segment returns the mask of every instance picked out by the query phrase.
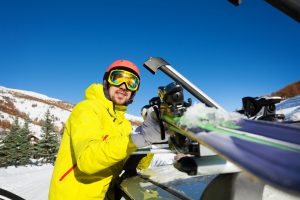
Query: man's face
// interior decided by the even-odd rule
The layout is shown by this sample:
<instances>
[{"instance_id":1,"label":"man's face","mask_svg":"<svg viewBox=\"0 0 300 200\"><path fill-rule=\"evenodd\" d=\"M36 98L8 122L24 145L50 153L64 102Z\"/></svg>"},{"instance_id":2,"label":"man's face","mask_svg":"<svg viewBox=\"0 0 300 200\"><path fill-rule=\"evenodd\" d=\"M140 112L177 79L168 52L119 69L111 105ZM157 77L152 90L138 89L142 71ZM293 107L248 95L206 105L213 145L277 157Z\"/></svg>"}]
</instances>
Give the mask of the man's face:
<instances>
[{"instance_id":1,"label":"man's face","mask_svg":"<svg viewBox=\"0 0 300 200\"><path fill-rule=\"evenodd\" d=\"M115 86L111 85L109 87L109 95L112 101L117 105L126 105L129 100L132 94L132 92L126 89L125 83L124 83L119 86Z\"/></svg>"}]
</instances>

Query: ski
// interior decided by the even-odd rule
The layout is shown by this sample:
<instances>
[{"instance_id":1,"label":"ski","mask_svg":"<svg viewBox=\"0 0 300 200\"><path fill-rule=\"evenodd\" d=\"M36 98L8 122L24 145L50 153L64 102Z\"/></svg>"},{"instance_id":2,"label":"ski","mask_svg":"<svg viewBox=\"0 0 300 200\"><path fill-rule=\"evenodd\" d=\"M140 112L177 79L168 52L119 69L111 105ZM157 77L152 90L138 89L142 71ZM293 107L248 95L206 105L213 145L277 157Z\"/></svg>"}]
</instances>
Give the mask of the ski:
<instances>
[{"instance_id":1,"label":"ski","mask_svg":"<svg viewBox=\"0 0 300 200\"><path fill-rule=\"evenodd\" d=\"M179 124L180 118L174 119L163 115L162 117L168 129L181 134L205 146L227 160L232 162L243 170L269 184L290 190L296 191L300 192L300 146L296 143L283 142L279 140L273 140L269 138L265 138L259 137L251 132L243 132L231 128L217 127L211 124L205 126L201 125L191 128L187 128L184 126ZM288 131L294 134L300 134L300 128L293 128ZM259 129L260 125L265 126L264 122L255 127ZM284 132L272 132L276 134L284 134ZM242 122L245 124L252 121L248 121L250 120ZM270 126L268 131L272 131L272 126ZM278 124L274 127L278 128Z\"/></svg>"},{"instance_id":2,"label":"ski","mask_svg":"<svg viewBox=\"0 0 300 200\"><path fill-rule=\"evenodd\" d=\"M158 116L162 122L162 126L172 133L171 140L172 146L180 152L190 153L194 148L192 140L210 149L223 158L235 164L241 169L254 177L258 178L264 182L286 190L300 192L300 127L287 124L264 121L251 120L239 117L238 119L226 119L218 118L217 114L226 115L227 112L207 95L191 83L165 61L160 58L151 58L143 65L154 74L159 68L177 82L159 88L158 92L159 96L154 98L149 101L149 106L155 106L159 108ZM185 114L191 106L191 100L184 102L182 86L184 88L206 105L199 110L192 118L186 118ZM201 115L202 112L206 112L206 109L210 109L208 115ZM228 114L227 118L232 117ZM209 119L212 115L213 120ZM196 120L196 122L190 123Z\"/></svg>"}]
</instances>

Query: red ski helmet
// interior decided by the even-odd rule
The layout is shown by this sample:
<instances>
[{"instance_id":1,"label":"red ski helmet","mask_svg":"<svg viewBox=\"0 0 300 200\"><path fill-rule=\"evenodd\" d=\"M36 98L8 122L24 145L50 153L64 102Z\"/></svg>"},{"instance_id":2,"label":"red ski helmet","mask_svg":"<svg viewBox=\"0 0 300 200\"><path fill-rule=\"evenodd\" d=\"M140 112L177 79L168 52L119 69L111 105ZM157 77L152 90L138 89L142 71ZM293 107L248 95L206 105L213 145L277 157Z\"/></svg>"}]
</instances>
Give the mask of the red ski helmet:
<instances>
[{"instance_id":1,"label":"red ski helmet","mask_svg":"<svg viewBox=\"0 0 300 200\"><path fill-rule=\"evenodd\" d=\"M138 76L139 80L140 78L140 72L138 68L135 64L130 61L126 60L116 60L107 68L105 73L103 77L103 85L105 96L110 100L111 100L108 93L108 86L109 88L108 78L110 71L116 69L123 69L127 71L131 72ZM136 91L132 92L131 97L127 105L132 103L133 101L133 99L138 89Z\"/></svg>"},{"instance_id":2,"label":"red ski helmet","mask_svg":"<svg viewBox=\"0 0 300 200\"><path fill-rule=\"evenodd\" d=\"M139 70L135 64L127 60L118 60L114 62L107 68L106 72L108 72L108 73L113 69L120 68L127 69L131 72L132 72L138 76L139 77L140 77L140 73Z\"/></svg>"}]
</instances>

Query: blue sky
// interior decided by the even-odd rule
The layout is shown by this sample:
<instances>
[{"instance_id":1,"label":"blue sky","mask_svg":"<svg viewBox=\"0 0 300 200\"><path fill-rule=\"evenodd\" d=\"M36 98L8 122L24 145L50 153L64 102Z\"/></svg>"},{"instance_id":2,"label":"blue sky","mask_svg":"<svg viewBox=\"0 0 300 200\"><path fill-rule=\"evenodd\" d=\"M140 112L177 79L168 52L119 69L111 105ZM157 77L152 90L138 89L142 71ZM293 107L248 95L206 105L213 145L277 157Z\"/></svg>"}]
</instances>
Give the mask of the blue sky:
<instances>
[{"instance_id":1,"label":"blue sky","mask_svg":"<svg viewBox=\"0 0 300 200\"><path fill-rule=\"evenodd\" d=\"M183 1L165 0L127 0L77 1L52 0L46 1L0 1L0 62L1 74L0 85L7 87L33 91L74 103L78 102L83 99L85 89L92 83L101 83L103 74L110 63L118 59L127 59L132 61L140 67L142 83L134 103L128 107L128 113L138 115L142 106L148 103L149 98L157 95L157 87L168 84L172 80L160 72L154 76L141 66L150 57L161 57L168 61L171 65L226 109L231 111L241 107L241 98L245 96L258 96L268 94L300 79L300 28L299 23L287 16L264 1L258 0L246 0L237 8L225 0L210 1L187 0Z\"/></svg>"}]
</instances>

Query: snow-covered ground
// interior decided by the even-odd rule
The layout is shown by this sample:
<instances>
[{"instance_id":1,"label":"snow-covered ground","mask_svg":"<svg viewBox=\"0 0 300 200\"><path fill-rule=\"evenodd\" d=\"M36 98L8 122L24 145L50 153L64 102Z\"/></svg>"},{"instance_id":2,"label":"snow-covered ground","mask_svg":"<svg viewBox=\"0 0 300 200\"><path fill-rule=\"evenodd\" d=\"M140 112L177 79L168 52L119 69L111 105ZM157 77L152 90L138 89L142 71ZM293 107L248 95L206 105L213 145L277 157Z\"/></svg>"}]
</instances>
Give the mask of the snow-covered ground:
<instances>
[{"instance_id":1,"label":"snow-covered ground","mask_svg":"<svg viewBox=\"0 0 300 200\"><path fill-rule=\"evenodd\" d=\"M17 167L11 166L7 168L0 168L0 188L4 189L13 193L27 200L44 200L48 198L48 193L53 167L50 163L46 165L38 166L23 166ZM166 154L155 155L150 165L151 167L155 167L168 164L172 164L173 154L165 153ZM0 198L1 200L1 193Z\"/></svg>"},{"instance_id":2,"label":"snow-covered ground","mask_svg":"<svg viewBox=\"0 0 300 200\"><path fill-rule=\"evenodd\" d=\"M11 166L7 168L0 168L0 188L4 189L13 193L27 200L44 200L48 198L48 191L50 183L53 167L52 165L45 165L41 166L25 166L17 167ZM0 198L1 200L1 195Z\"/></svg>"},{"instance_id":3,"label":"snow-covered ground","mask_svg":"<svg viewBox=\"0 0 300 200\"><path fill-rule=\"evenodd\" d=\"M52 165L44 165L42 166L27 166L17 167L0 168L0 188L4 189L13 193L27 200L44 200L48 198L48 193L53 167ZM263 196L262 200L299 200L300 198L299 196L286 193L282 191L276 189L270 186L266 185L264 189ZM167 179L171 180L175 180L176 173L168 173ZM0 197L1 200L1 194Z\"/></svg>"}]
</instances>

